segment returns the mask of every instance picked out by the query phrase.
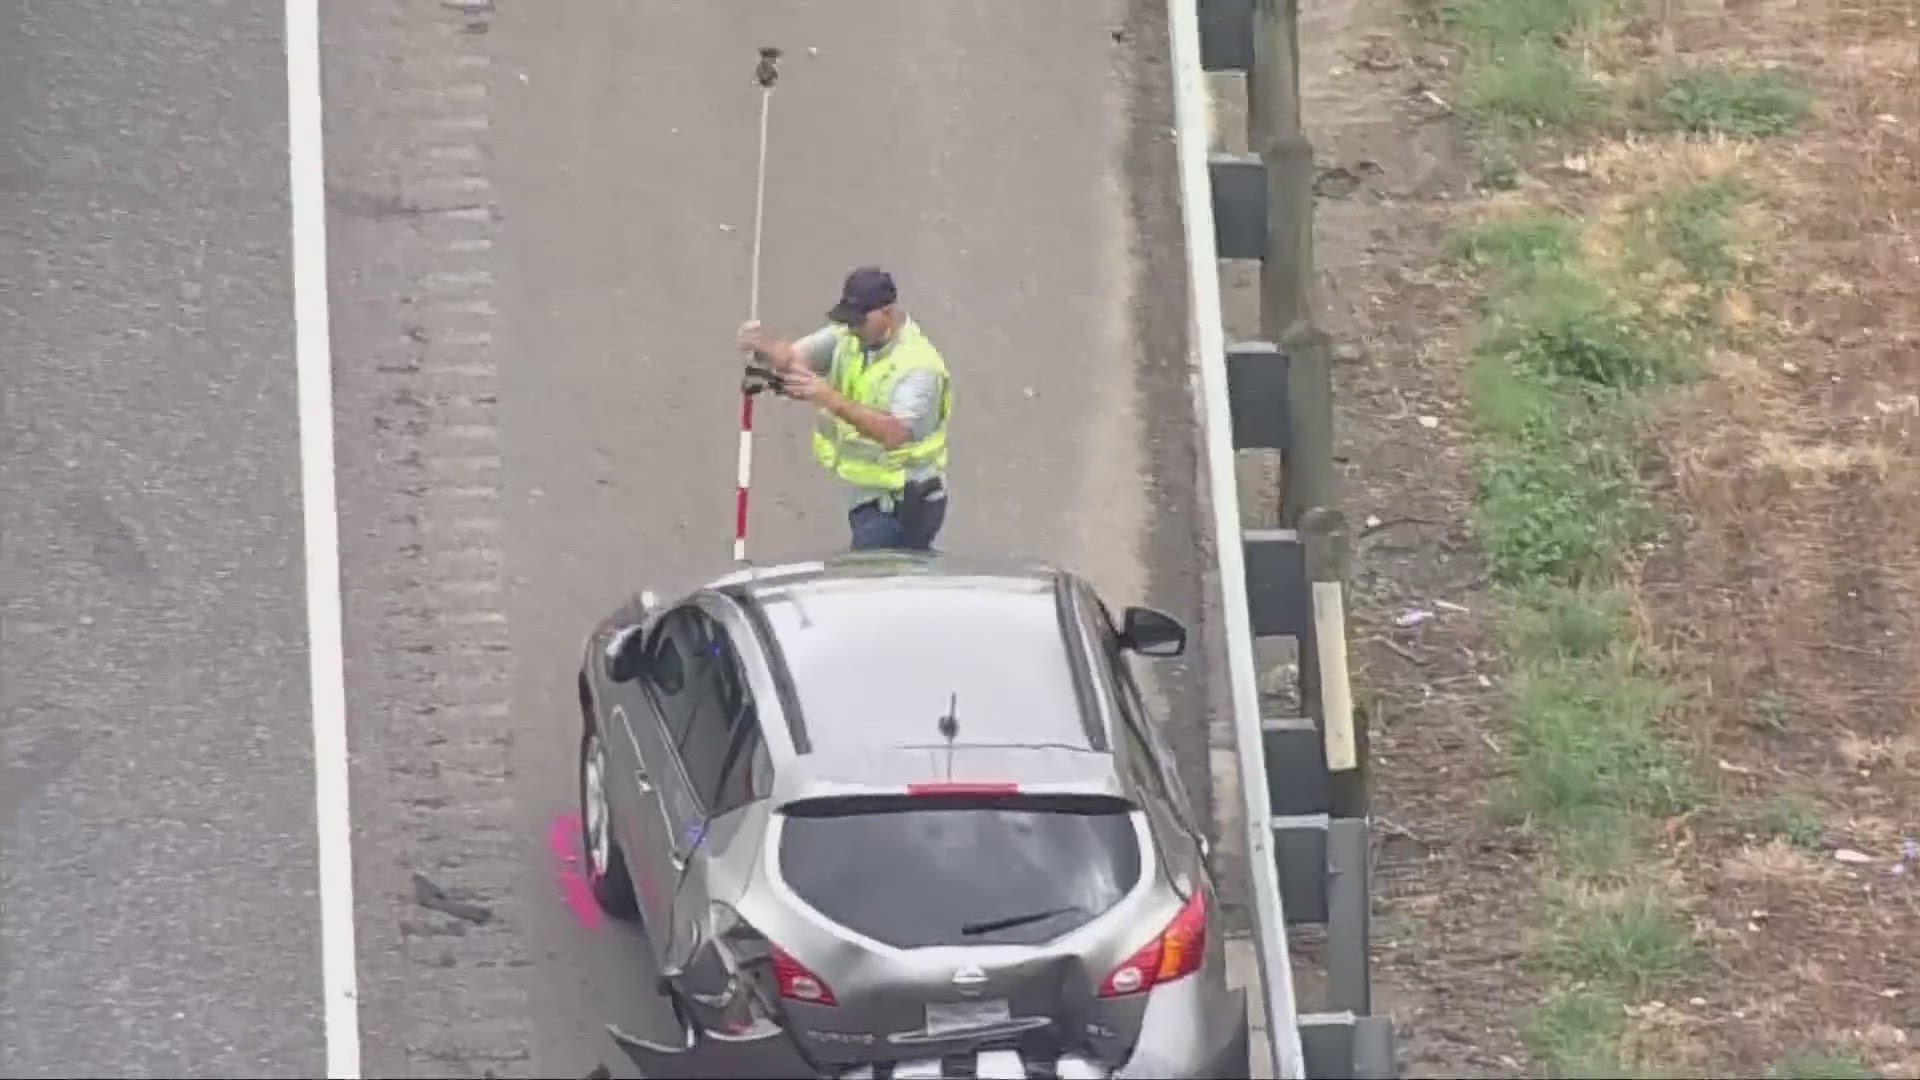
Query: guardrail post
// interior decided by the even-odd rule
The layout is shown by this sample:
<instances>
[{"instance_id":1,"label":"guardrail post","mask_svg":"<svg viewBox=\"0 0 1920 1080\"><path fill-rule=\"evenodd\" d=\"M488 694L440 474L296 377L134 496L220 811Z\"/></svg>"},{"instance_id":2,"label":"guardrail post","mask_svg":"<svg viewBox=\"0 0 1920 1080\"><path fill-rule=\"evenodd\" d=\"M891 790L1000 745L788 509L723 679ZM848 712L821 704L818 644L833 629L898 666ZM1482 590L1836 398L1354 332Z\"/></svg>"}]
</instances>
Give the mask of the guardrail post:
<instances>
[{"instance_id":1,"label":"guardrail post","mask_svg":"<svg viewBox=\"0 0 1920 1080\"><path fill-rule=\"evenodd\" d=\"M1248 76L1250 145L1266 162L1269 188L1268 251L1262 267L1262 325L1270 339L1282 341L1294 324L1310 320L1313 271L1312 214L1314 167L1312 147L1302 128L1297 27L1297 0L1256 0L1253 60Z\"/></svg>"},{"instance_id":2,"label":"guardrail post","mask_svg":"<svg viewBox=\"0 0 1920 1080\"><path fill-rule=\"evenodd\" d=\"M1307 319L1292 323L1280 337L1281 348L1288 354L1288 421L1291 437L1283 453L1283 487L1280 510L1281 524L1297 526L1308 508L1337 506L1333 470L1333 396L1331 374L1331 348L1327 336Z\"/></svg>"},{"instance_id":3,"label":"guardrail post","mask_svg":"<svg viewBox=\"0 0 1920 1080\"><path fill-rule=\"evenodd\" d=\"M1195 19L1176 29L1176 80L1187 126L1182 149L1183 192L1207 186L1209 218L1189 218L1188 244L1199 252L1211 238L1214 258L1261 259L1262 342L1222 342L1218 310L1196 311L1209 416L1209 463L1217 529L1228 535L1241 521L1229 449L1276 448L1283 458L1280 529L1239 529L1237 557L1222 556L1222 581L1229 584L1228 647L1260 956L1275 1028L1291 1013L1298 1049L1282 1046L1278 1032L1271 1053L1280 1076L1297 1067L1309 1079L1396 1076L1391 1020L1371 1015L1370 948L1371 873L1366 724L1356 714L1349 681L1344 592L1350 557L1345 520L1339 512L1333 465L1331 347L1313 318L1313 153L1301 125L1297 0L1192 0ZM1194 146L1192 122L1203 111L1192 88L1195 70L1246 70L1253 155L1205 154ZM1262 715L1250 638L1292 636L1298 645L1299 715ZM1293 999L1286 930L1301 924L1324 924L1327 933L1328 999L1321 1011L1303 1008ZM1217 266L1191 269L1194 294L1217 306Z\"/></svg>"},{"instance_id":4,"label":"guardrail post","mask_svg":"<svg viewBox=\"0 0 1920 1080\"><path fill-rule=\"evenodd\" d=\"M1254 0L1200 0L1197 11L1202 71L1209 72L1246 70L1252 62Z\"/></svg>"}]
</instances>

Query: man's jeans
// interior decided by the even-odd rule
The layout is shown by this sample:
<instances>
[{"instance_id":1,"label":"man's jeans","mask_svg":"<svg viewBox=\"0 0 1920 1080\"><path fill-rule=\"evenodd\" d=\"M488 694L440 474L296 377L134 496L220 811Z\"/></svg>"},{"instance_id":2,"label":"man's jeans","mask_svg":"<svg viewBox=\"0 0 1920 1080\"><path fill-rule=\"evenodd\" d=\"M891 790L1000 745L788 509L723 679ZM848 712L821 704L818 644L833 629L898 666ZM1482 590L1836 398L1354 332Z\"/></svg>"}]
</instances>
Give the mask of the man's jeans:
<instances>
[{"instance_id":1,"label":"man's jeans","mask_svg":"<svg viewBox=\"0 0 1920 1080\"><path fill-rule=\"evenodd\" d=\"M853 550L894 549L929 550L944 522L948 499L943 478L938 478L922 483L909 483L901 494L892 499L892 510L884 510L880 501L867 501L853 508L848 513Z\"/></svg>"}]
</instances>

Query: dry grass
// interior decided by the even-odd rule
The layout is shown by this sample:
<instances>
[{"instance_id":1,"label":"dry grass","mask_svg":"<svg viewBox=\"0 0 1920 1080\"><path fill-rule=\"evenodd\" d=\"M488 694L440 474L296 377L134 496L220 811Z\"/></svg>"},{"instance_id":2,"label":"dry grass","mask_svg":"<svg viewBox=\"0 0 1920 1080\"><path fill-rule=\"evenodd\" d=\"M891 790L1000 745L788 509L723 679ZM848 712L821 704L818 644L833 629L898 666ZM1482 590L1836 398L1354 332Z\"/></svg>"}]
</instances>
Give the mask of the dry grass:
<instances>
[{"instance_id":1,"label":"dry grass","mask_svg":"<svg viewBox=\"0 0 1920 1080\"><path fill-rule=\"evenodd\" d=\"M1543 159L1504 176L1478 212L1507 244L1559 245L1538 223L1545 212L1575 221L1569 253L1650 318L1695 322L1693 382L1666 394L1653 427L1653 489L1671 524L1623 569L1651 663L1684 692L1677 737L1713 786L1707 809L1669 817L1652 856L1681 877L1671 899L1692 914L1709 978L1686 979L1686 1006L1578 991L1549 1001L1529 1041L1566 1069L1842 1076L1867 1065L1887 1075L1920 1075L1920 1057L1906 1039L1917 982L1909 944L1920 938L1920 864L1895 871L1906 839L1920 836L1920 0L1652 0L1616 34L1569 34L1573 76L1551 83L1581 95ZM1737 183L1745 199L1712 238L1677 237L1664 260L1637 262L1647 205L1662 193ZM1669 916L1639 911L1630 935L1644 950L1621 961L1648 974L1677 975ZM1765 140L1657 129L1662 110L1682 126L1779 135ZM1688 245L1728 256L1713 266L1688 259ZM1705 73L1675 92L1673 73ZM1611 115L1585 87L1623 105ZM1495 80L1480 101L1503 108Z\"/></svg>"},{"instance_id":2,"label":"dry grass","mask_svg":"<svg viewBox=\"0 0 1920 1080\"><path fill-rule=\"evenodd\" d=\"M1735 166L1762 195L1751 228L1752 283L1705 378L1669 411L1661 429L1671 500L1689 520L1683 539L1651 563L1644 582L1656 630L1693 690L1698 739L1720 761L1723 796L1754 801L1796 791L1818 807L1828 841L1810 851L1782 839L1707 838L1688 860L1718 922L1733 933L1715 938L1714 956L1733 982L1720 1017L1692 1036L1715 1049L1720 1067L1751 1074L1801 1053L1798 1075L1816 1068L1805 1047L1838 1048L1886 1075L1915 1075L1916 1060L1900 1029L1916 986L1903 942L1920 933L1912 875L1889 874L1903 839L1920 828L1920 506L1920 154L1920 5L1834 1L1826 3L1687 4L1673 25L1676 54L1698 64L1796 63L1808 72L1817 103L1811 123L1789 142L1753 144ZM1866 854L1863 865L1836 862L1836 846ZM1765 976L1772 990L1759 1008L1749 987ZM1647 174L1646 155L1632 154L1622 171Z\"/></svg>"},{"instance_id":3,"label":"dry grass","mask_svg":"<svg viewBox=\"0 0 1920 1080\"><path fill-rule=\"evenodd\" d=\"M1818 122L1791 144L1760 147L1742 166L1766 193L1766 243L1754 249L1760 283L1733 350L1716 358L1716 374L1672 412L1664 433L1673 489L1695 526L1662 574L1672 586L1659 596L1672 646L1694 657L1708 718L1729 752L1779 763L1782 750L1805 757L1798 765L1840 764L1835 745L1909 746L1920 726L1920 605L1920 440L1920 95L1920 64L1912 4L1761 5L1767 20L1679 22L1678 46L1706 58L1767 52L1817 54ZM1791 747L1753 745L1747 712L1766 693L1791 703Z\"/></svg>"}]
</instances>

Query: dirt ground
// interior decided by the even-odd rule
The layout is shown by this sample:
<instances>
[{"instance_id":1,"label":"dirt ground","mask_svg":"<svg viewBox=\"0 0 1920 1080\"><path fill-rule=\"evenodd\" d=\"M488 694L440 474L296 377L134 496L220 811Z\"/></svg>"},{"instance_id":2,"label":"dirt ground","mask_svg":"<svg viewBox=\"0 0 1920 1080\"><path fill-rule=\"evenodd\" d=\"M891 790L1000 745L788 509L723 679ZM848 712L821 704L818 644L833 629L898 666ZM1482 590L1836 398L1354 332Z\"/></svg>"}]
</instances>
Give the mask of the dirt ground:
<instances>
[{"instance_id":1,"label":"dirt ground","mask_svg":"<svg viewBox=\"0 0 1920 1080\"><path fill-rule=\"evenodd\" d=\"M1517 976L1525 912L1507 901L1525 853L1485 822L1484 802L1498 770L1492 696L1497 657L1470 520L1471 464L1457 378L1468 319L1459 289L1438 270L1447 222L1475 190L1465 133L1446 105L1451 65L1445 50L1420 38L1404 0L1330 0L1302 5L1303 112L1321 169L1314 244L1321 273L1319 321L1336 343L1336 442L1348 515L1356 533L1352 634L1355 691L1372 727L1376 825L1375 1010L1394 1016L1407 1076L1527 1075L1514 1020L1532 993ZM1426 619L1416 627L1395 627L1401 616Z\"/></svg>"},{"instance_id":2,"label":"dirt ground","mask_svg":"<svg viewBox=\"0 0 1920 1080\"><path fill-rule=\"evenodd\" d=\"M1710 375L1665 408L1652 482L1682 529L1646 559L1640 582L1645 630L1687 696L1678 736L1715 792L1706 809L1669 823L1663 853L1709 950L1677 999L1642 1005L1634 1030L1669 1068L1755 1076L1804 1047L1846 1047L1887 1076L1920 1075L1920 992L1909 951L1920 938L1920 893L1901 843L1920 834L1920 305L1920 4L1898 0L1653 0L1621 57L1638 64L1664 48L1674 61L1788 62L1809 74L1819 97L1802 133L1758 147L1675 151L1721 155L1763 191L1747 240L1751 286L1730 298L1738 333L1706 359ZM1318 0L1300 5L1306 120L1322 169L1316 229L1322 324L1339 344L1336 429L1349 517L1360 531L1354 579L1356 685L1373 726L1377 824L1376 1007L1395 1016L1407 1076L1536 1076L1517 1029L1544 984L1526 967L1532 854L1521 834L1493 823L1485 805L1502 767L1497 634L1469 525L1473 483L1460 380L1472 292L1441 267L1441 238L1476 193L1477 169L1449 100L1457 60L1405 0ZM1584 152L1625 172L1667 150L1601 142ZM1569 178L1548 167L1552 183L1606 185L1610 174L1596 166Z\"/></svg>"},{"instance_id":3,"label":"dirt ground","mask_svg":"<svg viewBox=\"0 0 1920 1080\"><path fill-rule=\"evenodd\" d=\"M1920 836L1920 428L1920 5L1903 0L1832 0L1826 3L1742 2L1725 18L1708 3L1683 4L1673 23L1676 48L1689 57L1787 63L1811 74L1819 96L1813 123L1795 139L1754 149L1738 167L1764 193L1749 242L1757 277L1743 332L1711 359L1713 376L1676 405L1663 432L1671 500L1692 518L1682 541L1649 561L1643 584L1653 630L1687 681L1698 758L1718 776L1723 813L1682 835L1678 864L1705 894L1697 917L1716 941L1715 960L1732 978L1707 983L1697 1036L1727 1068L1754 1069L1788 1046L1845 1044L1887 1076L1920 1076L1920 984L1909 949L1920 937L1920 892L1908 838ZM1792 812L1806 816L1796 845L1752 825Z\"/></svg>"}]
</instances>

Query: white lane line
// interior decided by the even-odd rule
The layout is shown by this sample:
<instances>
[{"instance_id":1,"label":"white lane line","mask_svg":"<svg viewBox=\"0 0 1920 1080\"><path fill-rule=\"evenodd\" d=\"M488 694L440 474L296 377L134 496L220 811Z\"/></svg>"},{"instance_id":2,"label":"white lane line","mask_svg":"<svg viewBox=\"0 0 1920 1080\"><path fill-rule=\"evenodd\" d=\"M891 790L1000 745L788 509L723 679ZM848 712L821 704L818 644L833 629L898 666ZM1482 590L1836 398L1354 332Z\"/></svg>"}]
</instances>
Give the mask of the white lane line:
<instances>
[{"instance_id":1,"label":"white lane line","mask_svg":"<svg viewBox=\"0 0 1920 1080\"><path fill-rule=\"evenodd\" d=\"M335 1080L360 1080L360 1053L346 721L329 322L318 0L285 0L295 350L302 485L319 880L326 1076Z\"/></svg>"}]
</instances>

